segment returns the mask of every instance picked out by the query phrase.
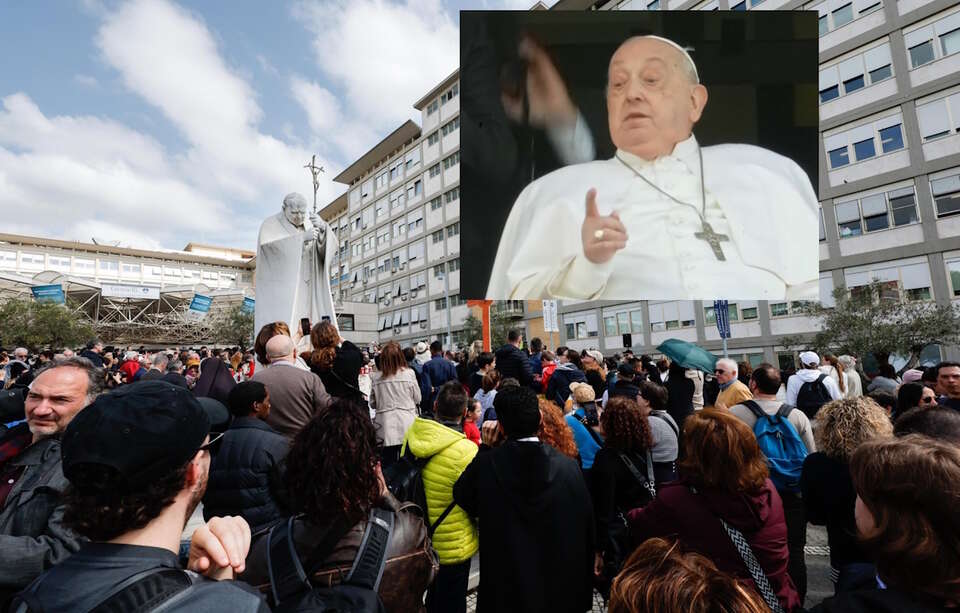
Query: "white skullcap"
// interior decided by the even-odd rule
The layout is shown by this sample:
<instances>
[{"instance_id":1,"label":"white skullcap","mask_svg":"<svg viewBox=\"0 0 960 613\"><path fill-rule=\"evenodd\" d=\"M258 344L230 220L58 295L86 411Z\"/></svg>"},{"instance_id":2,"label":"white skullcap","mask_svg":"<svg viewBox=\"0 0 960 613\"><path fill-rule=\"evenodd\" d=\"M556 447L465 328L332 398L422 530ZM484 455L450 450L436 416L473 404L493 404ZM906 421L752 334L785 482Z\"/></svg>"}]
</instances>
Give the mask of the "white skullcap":
<instances>
[{"instance_id":1,"label":"white skullcap","mask_svg":"<svg viewBox=\"0 0 960 613\"><path fill-rule=\"evenodd\" d=\"M806 365L812 364L819 365L820 361L818 354L812 351L800 352L799 356L801 364Z\"/></svg>"},{"instance_id":2,"label":"white skullcap","mask_svg":"<svg viewBox=\"0 0 960 613\"><path fill-rule=\"evenodd\" d=\"M687 61L692 69L694 75L697 83L700 84L699 75L695 64L687 49L683 47L671 40L660 36L652 35L642 35L637 38L653 39L665 43L669 45L681 53L682 55Z\"/></svg>"}]
</instances>

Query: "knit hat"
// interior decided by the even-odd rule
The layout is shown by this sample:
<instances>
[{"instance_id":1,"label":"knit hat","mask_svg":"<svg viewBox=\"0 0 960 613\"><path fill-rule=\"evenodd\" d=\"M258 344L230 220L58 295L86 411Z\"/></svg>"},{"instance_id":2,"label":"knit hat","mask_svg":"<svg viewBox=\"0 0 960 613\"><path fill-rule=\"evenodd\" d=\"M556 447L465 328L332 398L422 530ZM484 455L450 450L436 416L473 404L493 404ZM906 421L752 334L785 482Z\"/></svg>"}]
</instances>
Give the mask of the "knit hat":
<instances>
[{"instance_id":1,"label":"knit hat","mask_svg":"<svg viewBox=\"0 0 960 613\"><path fill-rule=\"evenodd\" d=\"M595 401L596 397L595 392L592 386L586 383L580 382L573 382L569 385L574 401L578 404L586 404L584 403Z\"/></svg>"}]
</instances>

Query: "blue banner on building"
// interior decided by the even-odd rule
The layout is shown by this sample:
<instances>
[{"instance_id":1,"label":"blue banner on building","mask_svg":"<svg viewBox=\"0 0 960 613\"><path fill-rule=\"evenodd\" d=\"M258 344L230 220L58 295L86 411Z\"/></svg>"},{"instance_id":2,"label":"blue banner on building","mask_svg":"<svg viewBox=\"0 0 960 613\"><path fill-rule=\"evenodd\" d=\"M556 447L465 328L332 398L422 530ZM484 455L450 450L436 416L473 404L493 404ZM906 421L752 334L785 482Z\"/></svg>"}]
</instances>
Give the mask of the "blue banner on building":
<instances>
[{"instance_id":1,"label":"blue banner on building","mask_svg":"<svg viewBox=\"0 0 960 613\"><path fill-rule=\"evenodd\" d=\"M35 300L39 302L49 302L59 304L65 304L65 294L61 284L50 285L34 286L31 289Z\"/></svg>"},{"instance_id":2,"label":"blue banner on building","mask_svg":"<svg viewBox=\"0 0 960 613\"><path fill-rule=\"evenodd\" d=\"M253 298L245 297L243 300L242 306L244 310L250 313L253 313L255 309L255 301Z\"/></svg>"},{"instance_id":3,"label":"blue banner on building","mask_svg":"<svg viewBox=\"0 0 960 613\"><path fill-rule=\"evenodd\" d=\"M209 311L212 303L212 298L203 295L195 294L191 302L186 315L188 320L194 321L198 321L204 318Z\"/></svg>"}]
</instances>

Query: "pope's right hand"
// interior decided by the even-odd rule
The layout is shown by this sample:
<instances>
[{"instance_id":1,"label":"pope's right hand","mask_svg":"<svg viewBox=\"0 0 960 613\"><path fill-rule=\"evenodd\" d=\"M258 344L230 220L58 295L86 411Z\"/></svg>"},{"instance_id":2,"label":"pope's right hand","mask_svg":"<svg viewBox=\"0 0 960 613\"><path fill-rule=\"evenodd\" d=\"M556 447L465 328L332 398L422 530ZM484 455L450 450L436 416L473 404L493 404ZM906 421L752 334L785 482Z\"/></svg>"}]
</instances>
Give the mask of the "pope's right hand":
<instances>
[{"instance_id":1,"label":"pope's right hand","mask_svg":"<svg viewBox=\"0 0 960 613\"><path fill-rule=\"evenodd\" d=\"M592 188L586 193L586 215L581 228L581 237L584 255L591 262L595 264L603 264L612 259L616 252L625 248L627 239L626 229L616 211L607 216L600 215L596 201L596 190Z\"/></svg>"}]
</instances>

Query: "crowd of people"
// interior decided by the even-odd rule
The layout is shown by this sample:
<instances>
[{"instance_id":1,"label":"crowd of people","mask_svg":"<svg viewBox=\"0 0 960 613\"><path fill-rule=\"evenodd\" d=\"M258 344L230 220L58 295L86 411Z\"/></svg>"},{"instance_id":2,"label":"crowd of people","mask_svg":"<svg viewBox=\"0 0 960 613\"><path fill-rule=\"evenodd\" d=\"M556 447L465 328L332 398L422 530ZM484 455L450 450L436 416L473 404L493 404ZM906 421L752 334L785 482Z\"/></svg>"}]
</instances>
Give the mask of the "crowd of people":
<instances>
[{"instance_id":1,"label":"crowd of people","mask_svg":"<svg viewBox=\"0 0 960 613\"><path fill-rule=\"evenodd\" d=\"M960 606L960 406L960 364L951 361L898 374L886 365L868 379L852 357L801 352L796 372L720 359L708 374L665 359L555 347L513 331L497 350L444 351L439 341L403 347L394 342L361 349L322 321L303 339L278 322L259 330L252 352L214 348L153 350L109 347L94 338L81 350L0 352L0 609L17 611L138 610L242 611L301 610L465 611L472 563L479 553L478 611L589 611L598 592L611 612L804 612L807 578L804 549L808 523L826 526L834 593L812 611L949 611Z\"/></svg>"}]
</instances>

